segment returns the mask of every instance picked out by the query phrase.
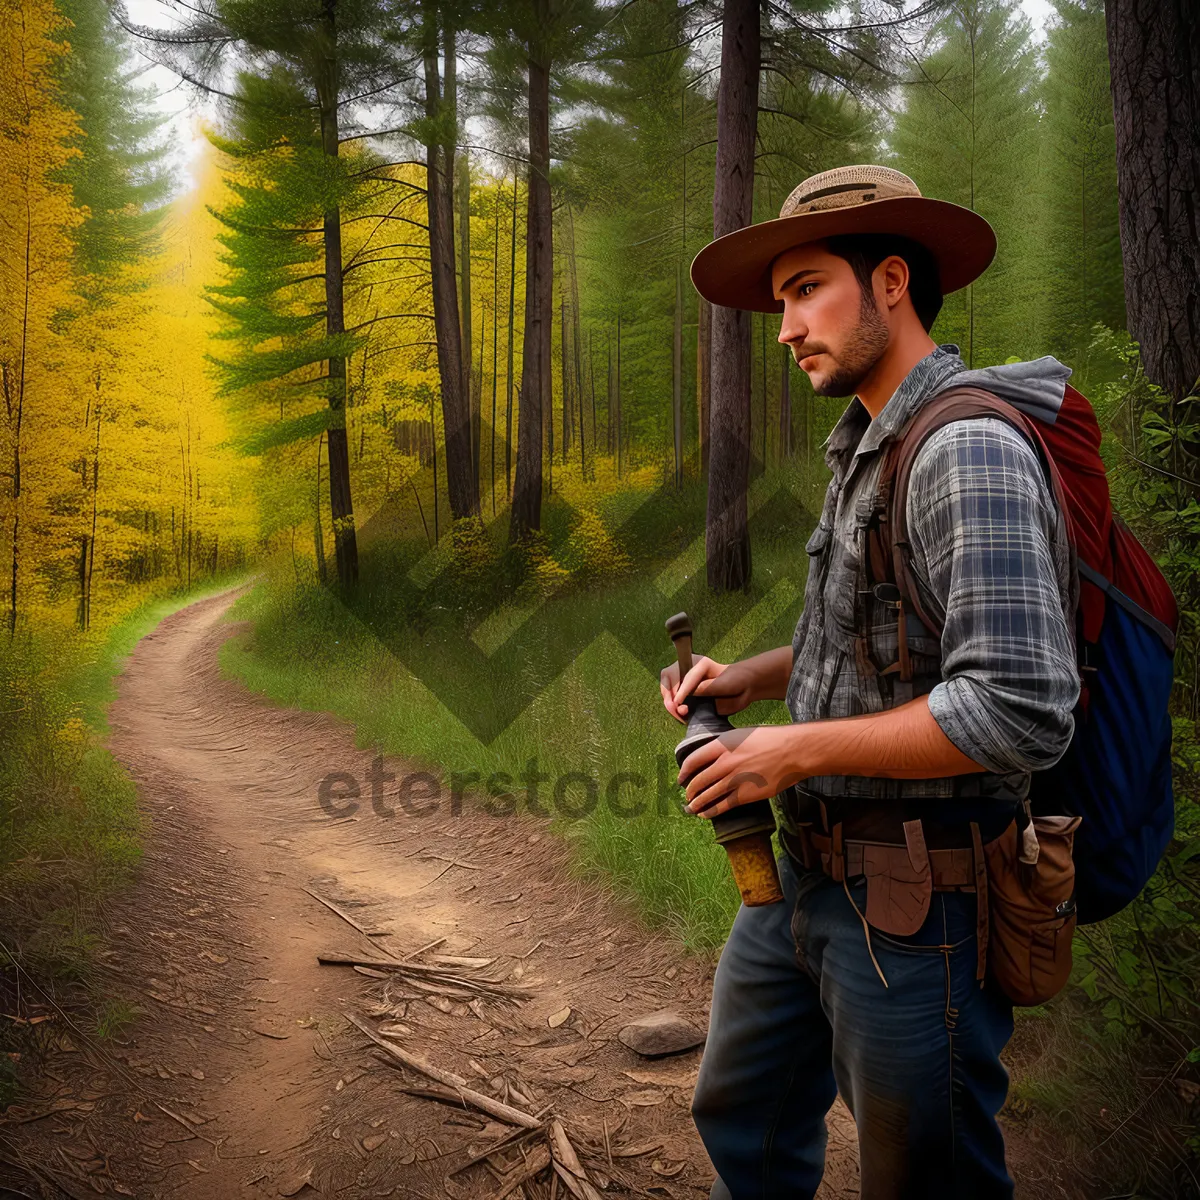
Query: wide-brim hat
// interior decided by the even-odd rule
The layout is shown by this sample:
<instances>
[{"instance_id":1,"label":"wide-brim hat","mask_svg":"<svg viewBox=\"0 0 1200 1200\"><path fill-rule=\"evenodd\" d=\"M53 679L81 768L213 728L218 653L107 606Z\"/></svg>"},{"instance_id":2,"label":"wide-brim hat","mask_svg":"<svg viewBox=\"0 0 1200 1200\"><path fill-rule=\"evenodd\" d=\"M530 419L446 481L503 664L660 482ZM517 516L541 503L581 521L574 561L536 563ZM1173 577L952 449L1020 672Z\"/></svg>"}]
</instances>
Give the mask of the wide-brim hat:
<instances>
[{"instance_id":1,"label":"wide-brim hat","mask_svg":"<svg viewBox=\"0 0 1200 1200\"><path fill-rule=\"evenodd\" d=\"M773 295L771 264L783 252L795 246L842 234L891 234L907 237L927 248L937 263L942 294L952 293L974 281L990 264L996 252L996 234L982 216L958 204L923 196L913 180L895 169L873 165L857 165L833 169L808 178L792 191L781 208L779 218L754 224L717 238L698 253L691 265L691 279L698 292L715 305L761 312L781 313L785 305Z\"/></svg>"}]
</instances>

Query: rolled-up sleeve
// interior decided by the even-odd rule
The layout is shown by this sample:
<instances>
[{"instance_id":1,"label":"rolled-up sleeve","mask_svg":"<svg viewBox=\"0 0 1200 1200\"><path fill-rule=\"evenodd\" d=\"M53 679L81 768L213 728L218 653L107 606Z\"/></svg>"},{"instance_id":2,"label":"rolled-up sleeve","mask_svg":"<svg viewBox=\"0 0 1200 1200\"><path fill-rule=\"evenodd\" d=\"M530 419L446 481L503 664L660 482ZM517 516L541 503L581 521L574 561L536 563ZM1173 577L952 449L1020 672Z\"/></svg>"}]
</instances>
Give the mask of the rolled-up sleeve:
<instances>
[{"instance_id":1,"label":"rolled-up sleeve","mask_svg":"<svg viewBox=\"0 0 1200 1200\"><path fill-rule=\"evenodd\" d=\"M942 641L942 680L928 695L929 710L951 742L975 762L995 773L1027 772L1052 766L1066 750L1073 732L1072 712L1080 691L1071 621L1070 562L1063 523L1037 457L1023 437L1003 421L989 418L954 422L933 434L919 452L910 477L907 511L914 572L924 601L945 620Z\"/></svg>"}]
</instances>

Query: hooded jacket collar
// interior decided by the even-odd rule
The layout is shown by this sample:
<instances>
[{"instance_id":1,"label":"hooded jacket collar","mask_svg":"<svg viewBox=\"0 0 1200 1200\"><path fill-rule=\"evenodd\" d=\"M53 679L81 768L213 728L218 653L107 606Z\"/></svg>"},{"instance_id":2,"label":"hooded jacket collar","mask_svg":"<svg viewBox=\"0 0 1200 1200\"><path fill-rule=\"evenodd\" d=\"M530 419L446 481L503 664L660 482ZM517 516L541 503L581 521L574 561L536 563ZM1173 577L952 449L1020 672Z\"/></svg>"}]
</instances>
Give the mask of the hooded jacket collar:
<instances>
[{"instance_id":1,"label":"hooded jacket collar","mask_svg":"<svg viewBox=\"0 0 1200 1200\"><path fill-rule=\"evenodd\" d=\"M1052 424L1061 406L1071 369L1049 355L1031 361L1018 361L976 370L967 370L956 344L941 344L914 366L873 421L857 396L850 403L826 440L825 463L836 473L847 468L851 460L874 451L897 434L926 401L953 386L976 386L993 392L1029 416Z\"/></svg>"}]
</instances>

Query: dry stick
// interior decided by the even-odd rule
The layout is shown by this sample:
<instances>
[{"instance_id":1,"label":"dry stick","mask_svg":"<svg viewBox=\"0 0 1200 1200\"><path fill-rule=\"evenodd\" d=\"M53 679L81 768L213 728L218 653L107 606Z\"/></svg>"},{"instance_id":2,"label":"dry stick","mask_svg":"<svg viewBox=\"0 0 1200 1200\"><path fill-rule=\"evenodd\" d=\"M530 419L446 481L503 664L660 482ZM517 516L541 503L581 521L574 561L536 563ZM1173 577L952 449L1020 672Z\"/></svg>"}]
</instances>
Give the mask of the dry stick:
<instances>
[{"instance_id":1,"label":"dry stick","mask_svg":"<svg viewBox=\"0 0 1200 1200\"><path fill-rule=\"evenodd\" d=\"M406 962L444 943L448 940L445 935L412 952L402 957Z\"/></svg>"},{"instance_id":2,"label":"dry stick","mask_svg":"<svg viewBox=\"0 0 1200 1200\"><path fill-rule=\"evenodd\" d=\"M575 1184L563 1172L559 1171L572 1193L583 1200L603 1200L591 1183L570 1141L560 1120L556 1118L549 1125L550 1142L557 1170L559 1164L575 1178Z\"/></svg>"},{"instance_id":3,"label":"dry stick","mask_svg":"<svg viewBox=\"0 0 1200 1200\"><path fill-rule=\"evenodd\" d=\"M503 1200L527 1182L531 1180L551 1165L551 1156L549 1150L544 1146L539 1146L534 1150L526 1164L518 1170L516 1175L504 1185L501 1191L496 1194L494 1200Z\"/></svg>"},{"instance_id":4,"label":"dry stick","mask_svg":"<svg viewBox=\"0 0 1200 1200\"><path fill-rule=\"evenodd\" d=\"M380 932L373 933L365 928L339 907L305 886L303 890L363 935L368 937L387 936Z\"/></svg>"},{"instance_id":5,"label":"dry stick","mask_svg":"<svg viewBox=\"0 0 1200 1200\"><path fill-rule=\"evenodd\" d=\"M540 1128L540 1123L531 1115L511 1106L499 1102L468 1087L465 1080L454 1074L435 1067L419 1057L411 1054L383 1038L353 1014L346 1013L342 1015L373 1042L406 1066L456 1091L464 1101L508 1124L533 1129Z\"/></svg>"},{"instance_id":6,"label":"dry stick","mask_svg":"<svg viewBox=\"0 0 1200 1200\"><path fill-rule=\"evenodd\" d=\"M529 995L529 989L518 985L511 985L486 978L455 973L433 965L326 953L317 955L319 964L371 968L389 971L402 976L424 976L427 981L434 983L439 986L431 989L425 987L415 978L409 978L406 982L423 990L439 990L443 988L449 993L455 990L461 995L471 998L473 992L491 993L500 996L517 997Z\"/></svg>"},{"instance_id":7,"label":"dry stick","mask_svg":"<svg viewBox=\"0 0 1200 1200\"><path fill-rule=\"evenodd\" d=\"M193 1136L208 1143L217 1149L219 1144L197 1132L185 1119L168 1109L160 1103L156 1101L152 1101L157 1108L177 1122Z\"/></svg>"},{"instance_id":8,"label":"dry stick","mask_svg":"<svg viewBox=\"0 0 1200 1200\"><path fill-rule=\"evenodd\" d=\"M489 1158L494 1154L502 1150L509 1149L540 1131L540 1126L538 1130L523 1128L506 1136L487 1150L475 1155L458 1167L448 1172L448 1176L456 1175Z\"/></svg>"}]
</instances>

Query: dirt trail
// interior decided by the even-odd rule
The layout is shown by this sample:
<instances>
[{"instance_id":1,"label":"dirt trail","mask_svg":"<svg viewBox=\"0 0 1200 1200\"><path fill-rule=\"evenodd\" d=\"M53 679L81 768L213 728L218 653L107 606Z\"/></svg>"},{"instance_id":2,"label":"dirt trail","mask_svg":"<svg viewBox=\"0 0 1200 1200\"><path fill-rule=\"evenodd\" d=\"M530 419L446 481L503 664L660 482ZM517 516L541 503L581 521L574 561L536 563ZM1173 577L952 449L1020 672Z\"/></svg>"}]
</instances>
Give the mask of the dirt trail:
<instances>
[{"instance_id":1,"label":"dirt trail","mask_svg":"<svg viewBox=\"0 0 1200 1200\"><path fill-rule=\"evenodd\" d=\"M218 673L216 652L235 627L221 619L237 593L224 593L176 613L137 646L110 713L111 749L135 776L151 826L137 884L114 912L104 970L108 989L142 1012L126 1038L102 1053L69 1037L51 1059L43 1108L61 1110L19 1127L21 1155L70 1195L116 1194L203 1200L280 1196L493 1197L505 1186L483 1165L447 1175L511 1130L476 1111L410 1092L437 1088L417 1073L394 1069L343 1013L402 1026L394 1043L466 1078L474 1089L528 1111L561 1116L595 1183L615 1195L706 1197L712 1173L687 1111L701 1050L656 1060L641 1059L615 1038L625 1021L669 1006L704 1028L712 968L642 929L597 886L571 878L565 846L530 818L496 819L465 802L461 811L407 815L395 801L396 782L383 787L392 818L373 812L367 782L374 754L355 746L352 728L329 717L273 707ZM387 984L392 1013L381 1014L384 980L316 961L322 951L377 958L410 954L439 940L432 953L496 960L486 968L463 968L530 989L518 1004ZM821 1200L858 1196L852 1122L840 1107L831 1118L830 1164ZM318 782L338 770L365 782L354 818L332 819L318 805ZM544 1174L522 1192L529 1200L552 1195ZM309 893L323 897L376 937L362 934ZM406 764L388 759L384 768L403 780Z\"/></svg>"}]
</instances>

